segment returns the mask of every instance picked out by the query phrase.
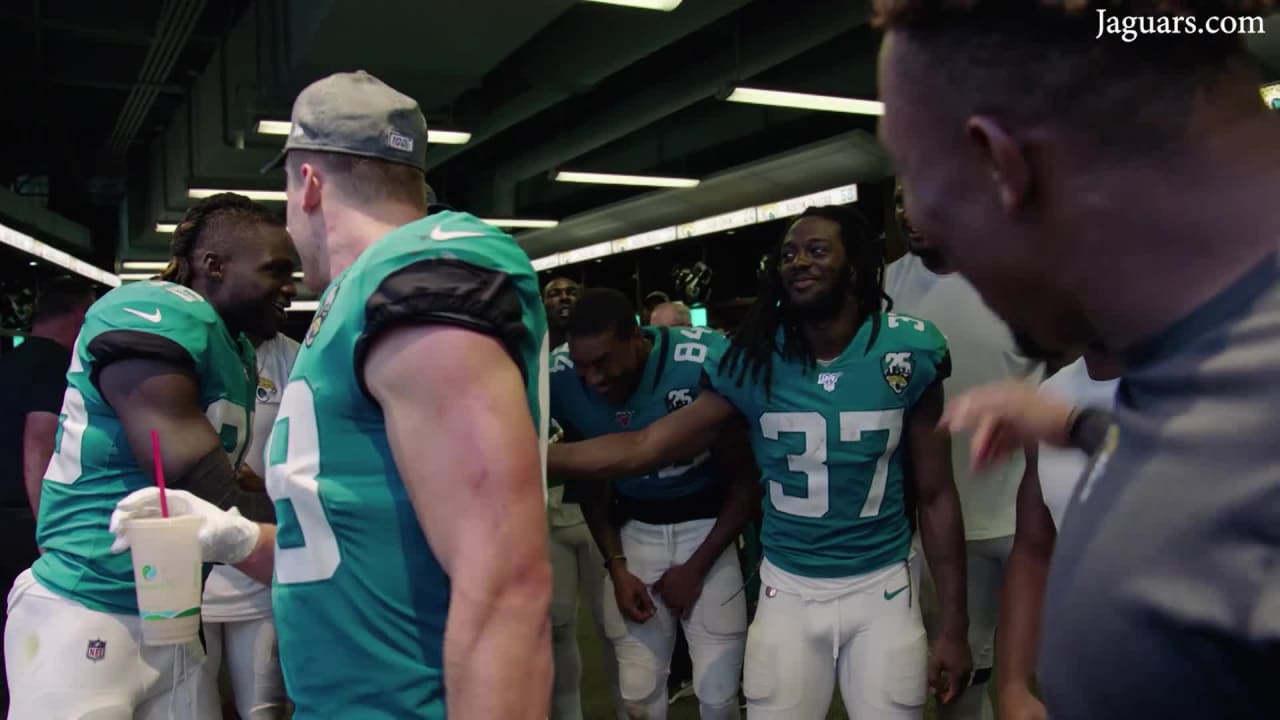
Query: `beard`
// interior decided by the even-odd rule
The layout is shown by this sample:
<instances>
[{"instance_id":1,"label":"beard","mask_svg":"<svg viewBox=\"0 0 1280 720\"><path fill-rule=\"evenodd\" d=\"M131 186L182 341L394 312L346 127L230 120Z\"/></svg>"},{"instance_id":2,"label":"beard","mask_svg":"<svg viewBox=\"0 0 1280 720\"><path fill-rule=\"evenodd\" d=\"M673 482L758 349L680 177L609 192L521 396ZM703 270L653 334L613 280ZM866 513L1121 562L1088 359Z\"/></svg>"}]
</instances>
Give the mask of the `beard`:
<instances>
[{"instance_id":1,"label":"beard","mask_svg":"<svg viewBox=\"0 0 1280 720\"><path fill-rule=\"evenodd\" d=\"M819 322L828 320L836 316L844 307L852 286L852 281L847 272L838 273L832 285L824 292L802 302L788 301L789 311L796 319L805 322Z\"/></svg>"}]
</instances>

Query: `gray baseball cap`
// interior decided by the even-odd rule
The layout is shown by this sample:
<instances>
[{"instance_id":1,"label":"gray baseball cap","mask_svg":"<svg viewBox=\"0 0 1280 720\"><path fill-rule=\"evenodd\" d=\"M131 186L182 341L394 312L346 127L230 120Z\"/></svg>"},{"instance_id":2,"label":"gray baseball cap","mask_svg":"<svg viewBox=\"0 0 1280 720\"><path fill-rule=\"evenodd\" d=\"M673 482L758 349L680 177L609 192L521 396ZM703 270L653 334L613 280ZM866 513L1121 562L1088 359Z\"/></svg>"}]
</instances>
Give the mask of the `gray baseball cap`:
<instances>
[{"instance_id":1,"label":"gray baseball cap","mask_svg":"<svg viewBox=\"0 0 1280 720\"><path fill-rule=\"evenodd\" d=\"M333 74L314 82L301 91L293 104L290 133L282 152L262 170L267 172L281 166L289 150L309 150L347 154L375 158L407 165L425 171L427 128L423 113L415 100L397 91L365 71Z\"/></svg>"}]
</instances>

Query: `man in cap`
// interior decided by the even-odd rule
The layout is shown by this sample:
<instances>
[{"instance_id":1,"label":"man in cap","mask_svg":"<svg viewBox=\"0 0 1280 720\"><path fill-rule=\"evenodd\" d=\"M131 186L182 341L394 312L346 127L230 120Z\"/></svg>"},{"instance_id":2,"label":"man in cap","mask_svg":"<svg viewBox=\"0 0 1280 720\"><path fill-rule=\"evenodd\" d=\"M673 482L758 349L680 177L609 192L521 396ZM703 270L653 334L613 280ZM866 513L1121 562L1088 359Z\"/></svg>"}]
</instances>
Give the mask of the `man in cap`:
<instances>
[{"instance_id":1,"label":"man in cap","mask_svg":"<svg viewBox=\"0 0 1280 720\"><path fill-rule=\"evenodd\" d=\"M551 586L544 516L548 337L536 272L510 236L468 214L445 210L428 214L424 173L427 130L418 103L363 72L330 75L302 90L293 107L291 134L279 159L287 171L287 218L309 286L323 293L286 389L266 452L268 489L278 509L278 526L258 526L186 497L208 519L201 536L207 560L233 564L258 578L270 577L274 533L274 603L285 681L299 720L336 717L546 718L551 682L549 609ZM156 492L141 492L121 503L116 519L156 512Z\"/></svg>"}]
</instances>

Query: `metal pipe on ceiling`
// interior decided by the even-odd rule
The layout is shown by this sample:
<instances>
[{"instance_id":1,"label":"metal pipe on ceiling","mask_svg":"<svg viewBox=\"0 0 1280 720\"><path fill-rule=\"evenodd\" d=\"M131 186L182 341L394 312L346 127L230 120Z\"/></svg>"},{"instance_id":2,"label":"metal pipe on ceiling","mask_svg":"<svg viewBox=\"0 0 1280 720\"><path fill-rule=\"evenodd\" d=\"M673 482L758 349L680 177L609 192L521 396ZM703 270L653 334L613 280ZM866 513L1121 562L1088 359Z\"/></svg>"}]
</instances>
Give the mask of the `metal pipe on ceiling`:
<instances>
[{"instance_id":1,"label":"metal pipe on ceiling","mask_svg":"<svg viewBox=\"0 0 1280 720\"><path fill-rule=\"evenodd\" d=\"M115 161L122 160L153 105L158 92L158 87L166 82L189 39L205 7L206 0L167 0L160 15L154 41L149 48L138 75L138 81L131 90L121 110L108 143L108 156Z\"/></svg>"},{"instance_id":2,"label":"metal pipe on ceiling","mask_svg":"<svg viewBox=\"0 0 1280 720\"><path fill-rule=\"evenodd\" d=\"M508 66L519 68L520 75L533 87L517 95L504 97L496 106L461 115L454 121L472 134L472 141L466 145L436 147L427 155L428 170L594 85L672 43L747 5L751 0L699 0L684 4L673 13L632 14L628 22L600 24L600 14L621 11L603 7L579 7L564 15L538 35L509 60Z\"/></svg>"},{"instance_id":3,"label":"metal pipe on ceiling","mask_svg":"<svg viewBox=\"0 0 1280 720\"><path fill-rule=\"evenodd\" d=\"M804 13L797 13L743 37L740 52L737 46L720 51L670 82L657 84L640 90L629 99L579 123L573 131L560 140L538 145L525 153L510 159L494 172L494 213L515 213L515 186L521 181L547 171L636 131L689 106L712 97L732 82L749 78L772 68L865 23L868 18L867 3L844 0L820 0Z\"/></svg>"}]
</instances>

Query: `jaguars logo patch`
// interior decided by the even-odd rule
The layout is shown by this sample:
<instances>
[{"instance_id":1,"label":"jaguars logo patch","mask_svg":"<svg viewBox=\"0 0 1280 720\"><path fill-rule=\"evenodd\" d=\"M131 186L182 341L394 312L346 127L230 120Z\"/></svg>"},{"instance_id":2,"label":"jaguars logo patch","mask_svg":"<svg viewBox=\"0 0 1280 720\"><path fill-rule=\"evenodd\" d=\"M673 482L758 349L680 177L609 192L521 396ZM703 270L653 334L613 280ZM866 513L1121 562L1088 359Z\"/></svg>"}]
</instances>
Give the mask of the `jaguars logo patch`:
<instances>
[{"instance_id":1,"label":"jaguars logo patch","mask_svg":"<svg viewBox=\"0 0 1280 720\"><path fill-rule=\"evenodd\" d=\"M320 305L317 310L304 339L304 346L311 346L317 336L322 324L329 312L339 289L339 285L335 284L327 289Z\"/></svg>"},{"instance_id":2,"label":"jaguars logo patch","mask_svg":"<svg viewBox=\"0 0 1280 720\"><path fill-rule=\"evenodd\" d=\"M682 388L669 391L666 396L666 403L668 412L673 412L678 409L689 405L692 401L692 388Z\"/></svg>"},{"instance_id":3,"label":"jaguars logo patch","mask_svg":"<svg viewBox=\"0 0 1280 720\"><path fill-rule=\"evenodd\" d=\"M891 352L885 354L882 359L882 375L886 383L896 394L901 395L908 387L914 373L914 362L912 358L912 352Z\"/></svg>"},{"instance_id":4,"label":"jaguars logo patch","mask_svg":"<svg viewBox=\"0 0 1280 720\"><path fill-rule=\"evenodd\" d=\"M272 381L265 377L259 375L258 380L258 385L256 394L258 402L267 403L272 402L276 397L278 393L278 389Z\"/></svg>"}]
</instances>

